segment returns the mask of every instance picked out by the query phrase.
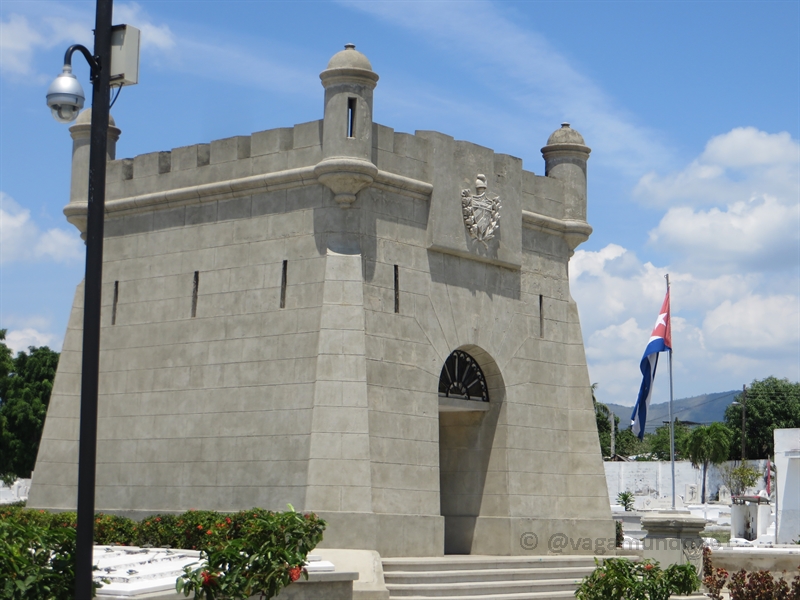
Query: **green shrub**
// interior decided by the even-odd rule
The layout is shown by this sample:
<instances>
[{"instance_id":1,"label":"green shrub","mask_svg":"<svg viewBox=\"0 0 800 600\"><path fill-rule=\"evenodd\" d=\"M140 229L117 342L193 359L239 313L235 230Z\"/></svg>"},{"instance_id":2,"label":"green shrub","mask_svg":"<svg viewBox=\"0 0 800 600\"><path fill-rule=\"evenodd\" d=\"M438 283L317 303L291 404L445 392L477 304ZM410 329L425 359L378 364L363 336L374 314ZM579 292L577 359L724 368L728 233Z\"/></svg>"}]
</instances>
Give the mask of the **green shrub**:
<instances>
[{"instance_id":1,"label":"green shrub","mask_svg":"<svg viewBox=\"0 0 800 600\"><path fill-rule=\"evenodd\" d=\"M602 565L595 559L598 566L592 574L584 578L575 594L579 600L668 600L672 594L688 594L700 588L700 581L692 564L671 565L665 570L661 569L658 562L646 560L637 563L624 558L610 558L603 561Z\"/></svg>"},{"instance_id":2,"label":"green shrub","mask_svg":"<svg viewBox=\"0 0 800 600\"><path fill-rule=\"evenodd\" d=\"M26 600L30 599L73 600L75 579L74 560L77 533L72 525L58 526L58 519L54 519L54 526L42 523L48 513L27 516L21 519L7 518L0 519L0 599L5 600Z\"/></svg>"},{"instance_id":3,"label":"green shrub","mask_svg":"<svg viewBox=\"0 0 800 600\"><path fill-rule=\"evenodd\" d=\"M257 510L234 515L227 524L237 537L227 542L222 541L223 532L220 527L220 537L215 539L213 529L209 539L215 542L201 554L206 564L194 568L186 567L175 588L186 596L193 592L195 599L220 600L245 600L251 596L260 594L267 598L274 598L285 587L305 573L302 568L307 554L321 541L325 523L313 514L298 514L293 509L287 512L279 513Z\"/></svg>"},{"instance_id":4,"label":"green shrub","mask_svg":"<svg viewBox=\"0 0 800 600\"><path fill-rule=\"evenodd\" d=\"M220 599L237 599L260 593L270 598L301 575L306 556L322 539L325 523L313 514L302 515L293 511L280 513L255 508L232 514L192 510L179 515L152 515L139 522L123 517L99 513L94 516L95 543L102 545L128 545L198 549L209 566L187 569L175 585L187 596L194 591L195 598ZM53 513L14 506L2 506L0 510L0 600L39 599L65 600L73 597L76 516L74 512Z\"/></svg>"},{"instance_id":5,"label":"green shrub","mask_svg":"<svg viewBox=\"0 0 800 600\"><path fill-rule=\"evenodd\" d=\"M795 600L800 599L800 575L794 577L790 585L782 576L776 580L770 572L765 570L749 572L741 570L731 575L725 569L712 567L712 550L706 546L703 551L703 582L708 592L707 595L713 600L723 600L722 591L727 584L730 600Z\"/></svg>"},{"instance_id":6,"label":"green shrub","mask_svg":"<svg viewBox=\"0 0 800 600\"><path fill-rule=\"evenodd\" d=\"M95 515L94 536L94 540L95 544L104 545L137 545L137 541L135 536L136 530L136 524L133 520L123 517L99 513Z\"/></svg>"},{"instance_id":7,"label":"green shrub","mask_svg":"<svg viewBox=\"0 0 800 600\"><path fill-rule=\"evenodd\" d=\"M172 547L180 539L178 521L180 517L170 514L156 514L143 519L138 525L136 531L136 545L141 546L166 547Z\"/></svg>"},{"instance_id":8,"label":"green shrub","mask_svg":"<svg viewBox=\"0 0 800 600\"><path fill-rule=\"evenodd\" d=\"M617 498L617 502L624 507L624 511L633 511L635 498L633 493L629 491L623 491L618 494Z\"/></svg>"}]
</instances>

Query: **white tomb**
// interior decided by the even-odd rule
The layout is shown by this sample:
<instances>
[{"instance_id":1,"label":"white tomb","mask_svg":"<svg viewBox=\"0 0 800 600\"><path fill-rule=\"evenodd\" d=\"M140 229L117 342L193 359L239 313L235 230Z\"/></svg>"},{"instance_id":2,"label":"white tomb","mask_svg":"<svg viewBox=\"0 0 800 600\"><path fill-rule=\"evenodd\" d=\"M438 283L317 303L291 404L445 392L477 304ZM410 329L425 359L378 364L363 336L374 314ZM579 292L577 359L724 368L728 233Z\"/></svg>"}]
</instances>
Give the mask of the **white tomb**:
<instances>
[{"instance_id":1,"label":"white tomb","mask_svg":"<svg viewBox=\"0 0 800 600\"><path fill-rule=\"evenodd\" d=\"M800 538L800 429L775 429L774 436L775 460L777 473L776 508L777 542L790 544Z\"/></svg>"}]
</instances>

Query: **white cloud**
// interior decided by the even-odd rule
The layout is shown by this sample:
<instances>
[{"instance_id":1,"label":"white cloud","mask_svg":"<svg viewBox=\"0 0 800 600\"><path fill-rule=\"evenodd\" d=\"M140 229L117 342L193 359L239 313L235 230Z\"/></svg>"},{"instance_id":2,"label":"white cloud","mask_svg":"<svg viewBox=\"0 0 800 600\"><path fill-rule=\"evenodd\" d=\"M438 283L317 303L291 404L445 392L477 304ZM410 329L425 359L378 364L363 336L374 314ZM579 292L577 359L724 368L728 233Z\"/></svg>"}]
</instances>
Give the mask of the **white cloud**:
<instances>
[{"instance_id":1,"label":"white cloud","mask_svg":"<svg viewBox=\"0 0 800 600\"><path fill-rule=\"evenodd\" d=\"M577 250L570 262L569 267L571 277L578 278L581 274L586 273L596 276L602 275L605 266L608 262L618 258L627 253L626 249L616 244L611 243L599 251L595 252L590 252L582 250Z\"/></svg>"},{"instance_id":2,"label":"white cloud","mask_svg":"<svg viewBox=\"0 0 800 600\"><path fill-rule=\"evenodd\" d=\"M93 33L94 13L82 6L61 2L27 3L18 7L19 12L8 15L7 19L0 20L0 67L4 74L32 77L38 83L53 77L56 73L49 75L37 74L35 64L35 56L38 51L51 49L63 45L65 51L69 44L81 43L91 50L94 44ZM177 40L167 24L156 24L137 2L129 3L117 3L114 8L114 22L131 24L141 30L141 47L143 51L165 52L174 48Z\"/></svg>"},{"instance_id":3,"label":"white cloud","mask_svg":"<svg viewBox=\"0 0 800 600\"><path fill-rule=\"evenodd\" d=\"M115 4L114 9L114 22L129 24L141 30L141 46L142 50L164 51L173 49L176 44L176 39L168 25L164 24L159 25L155 24L138 3L134 2L129 4Z\"/></svg>"},{"instance_id":4,"label":"white cloud","mask_svg":"<svg viewBox=\"0 0 800 600\"><path fill-rule=\"evenodd\" d=\"M743 270L771 270L797 264L800 239L800 206L796 203L782 203L773 197L767 196L746 202L737 202L722 209L696 210L690 207L678 207L670 209L656 228L649 233L650 243L662 251L668 251L687 258L700 268L704 267L731 272L739 272Z\"/></svg>"},{"instance_id":5,"label":"white cloud","mask_svg":"<svg viewBox=\"0 0 800 600\"><path fill-rule=\"evenodd\" d=\"M587 358L606 361L611 359L622 358L634 360L640 355L643 341L649 338L650 330L640 327L632 316L620 324L614 324L602 329L594 331L587 339Z\"/></svg>"},{"instance_id":6,"label":"white cloud","mask_svg":"<svg viewBox=\"0 0 800 600\"><path fill-rule=\"evenodd\" d=\"M45 45L45 38L37 31L32 28L24 16L12 13L7 20L0 20L0 69L19 75L25 75L30 73L32 69L33 52L36 47Z\"/></svg>"},{"instance_id":7,"label":"white cloud","mask_svg":"<svg viewBox=\"0 0 800 600\"><path fill-rule=\"evenodd\" d=\"M61 347L61 342L59 338L52 334L39 331L33 328L23 328L25 329L7 331L6 336L5 343L15 354L21 351L27 351L29 347L49 346L51 350L60 351Z\"/></svg>"},{"instance_id":8,"label":"white cloud","mask_svg":"<svg viewBox=\"0 0 800 600\"><path fill-rule=\"evenodd\" d=\"M34 65L35 55L39 50L46 50L68 43L81 43L89 46L92 40L91 23L66 6L48 4L46 8L35 3L29 3L23 6L28 10L28 14L11 13L6 19L0 19L0 70L5 75L10 75L24 81L29 81L38 84L46 80L44 75L37 73Z\"/></svg>"},{"instance_id":9,"label":"white cloud","mask_svg":"<svg viewBox=\"0 0 800 600\"><path fill-rule=\"evenodd\" d=\"M43 232L31 219L30 211L23 208L5 193L0 192L0 264L24 261L50 260L61 263L69 263L82 260L84 253L84 248L77 231L53 228Z\"/></svg>"},{"instance_id":10,"label":"white cloud","mask_svg":"<svg viewBox=\"0 0 800 600\"><path fill-rule=\"evenodd\" d=\"M771 134L752 127L737 128L713 138L708 142L703 153L682 170L661 177L654 170L642 176L634 191L634 195L647 203L662 206L674 206L678 204L692 206L729 206L766 197L777 198L781 204L794 205L800 195L800 144L785 132Z\"/></svg>"},{"instance_id":11,"label":"white cloud","mask_svg":"<svg viewBox=\"0 0 800 600\"><path fill-rule=\"evenodd\" d=\"M793 140L788 132L773 134L760 131L753 127L734 128L729 134L716 136L709 141L701 158L705 162L728 168L742 168L760 165L783 164L796 164L800 158L800 146Z\"/></svg>"},{"instance_id":12,"label":"white cloud","mask_svg":"<svg viewBox=\"0 0 800 600\"><path fill-rule=\"evenodd\" d=\"M703 323L703 330L709 347L713 350L726 353L756 353L762 357L765 353L771 356L796 353L800 339L800 299L796 296L785 295L773 296L765 296L752 294L735 301L727 300L709 312Z\"/></svg>"},{"instance_id":13,"label":"white cloud","mask_svg":"<svg viewBox=\"0 0 800 600\"><path fill-rule=\"evenodd\" d=\"M692 161L681 171L663 176L650 172L641 178L633 194L653 203L670 207L660 222L648 235L651 246L674 256L675 265L693 272L735 273L772 271L789 268L796 270L800 257L800 146L787 132L771 134L746 126L712 138L701 155Z\"/></svg>"}]
</instances>

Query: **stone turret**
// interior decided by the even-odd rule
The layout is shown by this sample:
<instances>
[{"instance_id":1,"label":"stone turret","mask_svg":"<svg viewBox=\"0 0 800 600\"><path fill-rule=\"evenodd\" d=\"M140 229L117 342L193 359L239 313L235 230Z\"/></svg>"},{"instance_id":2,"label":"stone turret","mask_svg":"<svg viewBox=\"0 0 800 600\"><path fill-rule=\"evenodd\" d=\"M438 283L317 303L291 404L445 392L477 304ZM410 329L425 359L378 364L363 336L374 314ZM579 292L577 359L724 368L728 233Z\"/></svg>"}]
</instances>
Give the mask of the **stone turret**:
<instances>
[{"instance_id":1,"label":"stone turret","mask_svg":"<svg viewBox=\"0 0 800 600\"><path fill-rule=\"evenodd\" d=\"M78 116L75 124L69 129L73 142L70 198L68 204L64 211L68 221L74 225L81 233L81 237L85 239L88 198L89 165L91 126L91 109L87 109ZM107 143L107 161L114 161L116 152L116 143L122 131L116 127L113 117L109 114L109 123Z\"/></svg>"},{"instance_id":2,"label":"stone turret","mask_svg":"<svg viewBox=\"0 0 800 600\"><path fill-rule=\"evenodd\" d=\"M545 175L562 181L565 187L564 214L566 219L571 220L586 221L587 192L586 173L587 163L591 149L585 145L584 139L579 132L571 128L569 123L562 123L561 128L557 130L548 138L547 145L541 149L545 162Z\"/></svg>"},{"instance_id":3,"label":"stone turret","mask_svg":"<svg viewBox=\"0 0 800 600\"><path fill-rule=\"evenodd\" d=\"M333 56L328 64L328 68L319 75L325 90L325 103L323 133L323 160L315 167L315 174L320 181L334 192L336 201L345 209L355 201L357 193L372 183L379 169L371 162L372 146L372 128L373 91L379 78L366 56L356 50L354 44L346 44L344 49Z\"/></svg>"}]
</instances>

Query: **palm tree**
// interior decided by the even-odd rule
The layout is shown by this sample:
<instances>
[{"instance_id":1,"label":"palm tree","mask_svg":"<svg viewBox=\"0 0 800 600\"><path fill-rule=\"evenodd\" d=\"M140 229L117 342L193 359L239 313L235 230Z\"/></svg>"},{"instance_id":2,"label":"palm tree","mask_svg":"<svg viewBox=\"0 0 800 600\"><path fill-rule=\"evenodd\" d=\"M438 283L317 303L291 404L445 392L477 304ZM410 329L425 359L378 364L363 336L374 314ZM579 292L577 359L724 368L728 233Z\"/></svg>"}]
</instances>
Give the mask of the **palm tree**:
<instances>
[{"instance_id":1,"label":"palm tree","mask_svg":"<svg viewBox=\"0 0 800 600\"><path fill-rule=\"evenodd\" d=\"M692 431L687 439L685 451L694 468L703 467L703 476L701 502L706 503L706 481L708 464L718 465L727 460L733 433L721 423L715 422L708 426L699 426Z\"/></svg>"}]
</instances>

